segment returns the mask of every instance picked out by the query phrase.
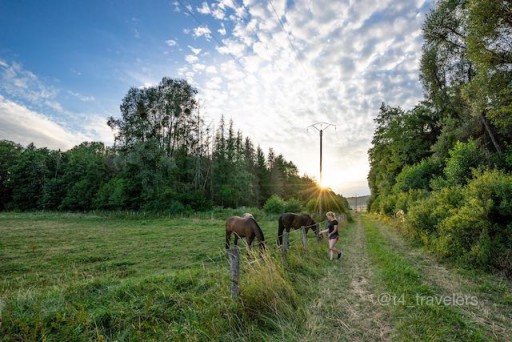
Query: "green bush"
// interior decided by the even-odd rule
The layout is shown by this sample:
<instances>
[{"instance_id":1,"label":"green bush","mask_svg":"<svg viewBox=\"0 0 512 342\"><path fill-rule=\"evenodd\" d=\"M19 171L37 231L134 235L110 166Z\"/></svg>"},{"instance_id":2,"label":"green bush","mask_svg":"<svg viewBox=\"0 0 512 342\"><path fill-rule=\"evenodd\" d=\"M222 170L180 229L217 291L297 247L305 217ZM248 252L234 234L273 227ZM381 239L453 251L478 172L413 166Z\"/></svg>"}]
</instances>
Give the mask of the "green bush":
<instances>
[{"instance_id":1,"label":"green bush","mask_svg":"<svg viewBox=\"0 0 512 342\"><path fill-rule=\"evenodd\" d=\"M404 192L399 193L396 197L396 202L394 211L395 213L400 210L402 210L406 213L408 212L409 208L413 205L418 201L426 198L429 194L427 190L421 189L411 189L410 191Z\"/></svg>"},{"instance_id":2,"label":"green bush","mask_svg":"<svg viewBox=\"0 0 512 342\"><path fill-rule=\"evenodd\" d=\"M462 189L459 185L451 188L444 188L431 193L431 195L417 201L409 208L406 221L407 230L414 239L419 240L425 245L430 246L435 242L439 235L438 230L439 224L448 217L460 206L463 199Z\"/></svg>"},{"instance_id":3,"label":"green bush","mask_svg":"<svg viewBox=\"0 0 512 342\"><path fill-rule=\"evenodd\" d=\"M285 210L285 201L279 196L274 194L269 198L267 200L263 208L266 213L273 214L279 214L284 212Z\"/></svg>"},{"instance_id":4,"label":"green bush","mask_svg":"<svg viewBox=\"0 0 512 342\"><path fill-rule=\"evenodd\" d=\"M386 214L384 215L393 216L395 213L395 209L397 197L395 195L391 195L383 196L381 194L380 198L378 210L381 214Z\"/></svg>"},{"instance_id":5,"label":"green bush","mask_svg":"<svg viewBox=\"0 0 512 342\"><path fill-rule=\"evenodd\" d=\"M302 211L302 205L300 201L295 198L290 198L285 202L284 211L285 212L293 212L298 213Z\"/></svg>"},{"instance_id":6,"label":"green bush","mask_svg":"<svg viewBox=\"0 0 512 342\"><path fill-rule=\"evenodd\" d=\"M439 239L436 248L439 253L445 256L457 259L465 264L484 268L493 267L512 275L512 175L498 170L488 170L477 174L474 179L470 181L463 191L464 200L462 205L452 211L452 215L441 222L439 228Z\"/></svg>"},{"instance_id":7,"label":"green bush","mask_svg":"<svg viewBox=\"0 0 512 342\"><path fill-rule=\"evenodd\" d=\"M396 183L393 188L395 193L401 192L405 192L411 189L429 189L429 185L432 178L441 173L441 164L437 161L433 159L424 159L419 163L412 165L406 165L399 174L396 179Z\"/></svg>"},{"instance_id":8,"label":"green bush","mask_svg":"<svg viewBox=\"0 0 512 342\"><path fill-rule=\"evenodd\" d=\"M121 178L114 178L109 181L103 184L100 188L96 196L93 201L94 208L99 209L114 210L118 210L122 209L125 205L126 201L125 186L125 180Z\"/></svg>"},{"instance_id":9,"label":"green bush","mask_svg":"<svg viewBox=\"0 0 512 342\"><path fill-rule=\"evenodd\" d=\"M463 206L452 216L448 217L439 224L439 238L436 244L435 248L438 253L445 257L454 258L467 263L478 266L485 266L488 264L490 255L489 245L489 222L485 220L484 209L478 205Z\"/></svg>"},{"instance_id":10,"label":"green bush","mask_svg":"<svg viewBox=\"0 0 512 342\"><path fill-rule=\"evenodd\" d=\"M471 174L471 170L481 165L484 159L484 155L477 145L476 140L469 140L467 143L457 142L453 148L449 152L450 157L448 159L444 171L447 180L450 185L460 184L462 185L466 184Z\"/></svg>"}]
</instances>

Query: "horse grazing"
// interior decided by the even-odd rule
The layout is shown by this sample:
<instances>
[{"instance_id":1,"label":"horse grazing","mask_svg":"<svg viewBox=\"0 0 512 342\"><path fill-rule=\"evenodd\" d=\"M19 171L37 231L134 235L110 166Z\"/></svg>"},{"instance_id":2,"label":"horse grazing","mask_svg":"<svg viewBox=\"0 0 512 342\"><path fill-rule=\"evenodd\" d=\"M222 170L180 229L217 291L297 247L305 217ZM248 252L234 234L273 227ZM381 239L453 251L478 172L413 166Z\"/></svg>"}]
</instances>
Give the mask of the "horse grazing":
<instances>
[{"instance_id":1,"label":"horse grazing","mask_svg":"<svg viewBox=\"0 0 512 342\"><path fill-rule=\"evenodd\" d=\"M278 245L281 246L283 238L283 232L285 228L288 233L292 227L294 229L299 229L302 227L306 227L306 235L310 228L314 231L315 234L318 238L318 224L314 221L310 215L306 214L285 213L279 217L278 234Z\"/></svg>"},{"instance_id":2,"label":"horse grazing","mask_svg":"<svg viewBox=\"0 0 512 342\"><path fill-rule=\"evenodd\" d=\"M231 238L231 234L234 233L235 234L234 243L236 246L238 242L238 238L246 238L250 250L254 240L257 237L259 244L260 251L265 249L264 234L260 227L251 214L244 214L243 218L239 216L234 216L227 219L226 224L226 249L230 249Z\"/></svg>"}]
</instances>

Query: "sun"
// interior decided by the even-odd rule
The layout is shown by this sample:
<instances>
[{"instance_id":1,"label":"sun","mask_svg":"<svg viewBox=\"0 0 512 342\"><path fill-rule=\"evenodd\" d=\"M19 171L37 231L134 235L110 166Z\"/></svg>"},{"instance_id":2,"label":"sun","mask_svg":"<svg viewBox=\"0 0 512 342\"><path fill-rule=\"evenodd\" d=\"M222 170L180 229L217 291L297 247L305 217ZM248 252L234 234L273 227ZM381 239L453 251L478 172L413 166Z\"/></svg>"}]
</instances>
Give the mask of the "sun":
<instances>
[{"instance_id":1,"label":"sun","mask_svg":"<svg viewBox=\"0 0 512 342\"><path fill-rule=\"evenodd\" d=\"M321 189L326 189L331 188L331 189L337 185L338 181L336 175L328 173L322 175L322 179L320 183L319 181L319 185Z\"/></svg>"},{"instance_id":2,"label":"sun","mask_svg":"<svg viewBox=\"0 0 512 342\"><path fill-rule=\"evenodd\" d=\"M328 183L325 179L322 179L321 183L320 181L319 183L319 187L322 189L326 189L330 187Z\"/></svg>"}]
</instances>

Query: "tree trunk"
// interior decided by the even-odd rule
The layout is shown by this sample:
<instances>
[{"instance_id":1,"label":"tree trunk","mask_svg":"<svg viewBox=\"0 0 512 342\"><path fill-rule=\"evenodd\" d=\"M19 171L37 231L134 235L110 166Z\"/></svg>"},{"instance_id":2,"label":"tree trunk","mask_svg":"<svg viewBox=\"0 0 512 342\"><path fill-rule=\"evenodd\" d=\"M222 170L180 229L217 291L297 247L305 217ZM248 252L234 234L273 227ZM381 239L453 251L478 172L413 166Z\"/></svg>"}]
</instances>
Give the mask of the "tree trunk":
<instances>
[{"instance_id":1,"label":"tree trunk","mask_svg":"<svg viewBox=\"0 0 512 342\"><path fill-rule=\"evenodd\" d=\"M500 147L492 131L488 121L482 113L479 118L480 118L480 122L481 121L490 137L493 144L498 154L501 154L502 152Z\"/></svg>"}]
</instances>

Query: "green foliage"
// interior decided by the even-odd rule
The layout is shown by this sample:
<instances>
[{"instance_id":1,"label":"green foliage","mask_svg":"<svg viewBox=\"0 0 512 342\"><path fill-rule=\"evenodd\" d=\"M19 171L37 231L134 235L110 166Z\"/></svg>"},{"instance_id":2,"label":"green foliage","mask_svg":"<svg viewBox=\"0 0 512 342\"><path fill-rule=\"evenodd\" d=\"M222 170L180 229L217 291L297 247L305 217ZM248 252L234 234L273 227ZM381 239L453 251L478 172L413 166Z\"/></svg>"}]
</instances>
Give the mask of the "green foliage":
<instances>
[{"instance_id":1,"label":"green foliage","mask_svg":"<svg viewBox=\"0 0 512 342\"><path fill-rule=\"evenodd\" d=\"M286 202L279 196L274 194L266 201L263 207L264 211L268 213L276 214L280 214L285 212L285 210Z\"/></svg>"},{"instance_id":2,"label":"green foliage","mask_svg":"<svg viewBox=\"0 0 512 342\"><path fill-rule=\"evenodd\" d=\"M12 191L12 198L8 206L13 209L30 210L38 209L40 205L40 201L42 197L44 185L49 173L46 162L48 155L48 149L38 149L32 144L22 151L16 163L9 168L9 177L7 181L7 185Z\"/></svg>"},{"instance_id":3,"label":"green foliage","mask_svg":"<svg viewBox=\"0 0 512 342\"><path fill-rule=\"evenodd\" d=\"M408 230L414 238L418 239L442 256L456 260L468 265L484 268L490 267L512 273L512 263L510 257L512 253L512 175L498 170L480 172L465 186L456 186L446 187L433 192L429 197L418 201L409 209L406 222Z\"/></svg>"},{"instance_id":4,"label":"green foliage","mask_svg":"<svg viewBox=\"0 0 512 342\"><path fill-rule=\"evenodd\" d=\"M291 198L286 201L285 200L284 212L300 213L302 210L302 205L300 201L298 199L294 198Z\"/></svg>"},{"instance_id":5,"label":"green foliage","mask_svg":"<svg viewBox=\"0 0 512 342\"><path fill-rule=\"evenodd\" d=\"M368 150L371 168L368 177L368 182L372 193L386 196L393 190L397 177L405 166L418 163L424 158L431 156L430 147L435 141L439 134L438 117L429 104L424 103L405 113L401 108L394 108L383 104L375 121L377 125L372 142L373 146Z\"/></svg>"},{"instance_id":6,"label":"green foliage","mask_svg":"<svg viewBox=\"0 0 512 342\"><path fill-rule=\"evenodd\" d=\"M126 198L125 191L125 180L122 178L118 178L116 177L105 183L101 186L94 200L94 206L96 209L115 210L119 210L125 207Z\"/></svg>"},{"instance_id":7,"label":"green foliage","mask_svg":"<svg viewBox=\"0 0 512 342\"><path fill-rule=\"evenodd\" d=\"M432 178L441 173L441 166L439 162L431 157L427 159L424 159L418 163L413 165L406 165L397 177L393 190L395 193L402 192L406 192L412 189L423 189L428 190Z\"/></svg>"},{"instance_id":8,"label":"green foliage","mask_svg":"<svg viewBox=\"0 0 512 342\"><path fill-rule=\"evenodd\" d=\"M450 157L447 159L444 171L447 180L450 185L465 184L470 177L472 170L480 165L485 161L484 156L477 145L476 141L471 140L466 143L457 142L453 148L449 153Z\"/></svg>"},{"instance_id":9,"label":"green foliage","mask_svg":"<svg viewBox=\"0 0 512 342\"><path fill-rule=\"evenodd\" d=\"M9 186L10 170L18 161L23 148L19 145L9 141L1 140L0 143L0 210L4 210L8 204L11 199L12 193L12 187Z\"/></svg>"},{"instance_id":10,"label":"green foliage","mask_svg":"<svg viewBox=\"0 0 512 342\"><path fill-rule=\"evenodd\" d=\"M464 199L461 186L454 186L449 188L444 188L433 192L428 196L415 202L408 210L406 224L407 230L412 238L422 241L425 245L430 246L439 235L439 226L442 221L451 215L460 206Z\"/></svg>"},{"instance_id":11,"label":"green foliage","mask_svg":"<svg viewBox=\"0 0 512 342\"><path fill-rule=\"evenodd\" d=\"M422 189L412 189L405 192L401 192L396 195L396 200L394 212L396 213L397 211L402 210L407 213L410 207L420 200L422 200L427 197L431 194L426 190Z\"/></svg>"},{"instance_id":12,"label":"green foliage","mask_svg":"<svg viewBox=\"0 0 512 342\"><path fill-rule=\"evenodd\" d=\"M379 201L374 202L372 205L372 209L375 208L379 213L384 214L390 216L394 215L396 206L396 202L397 198L396 195L395 195L390 194L385 196L382 195L379 197Z\"/></svg>"},{"instance_id":13,"label":"green foliage","mask_svg":"<svg viewBox=\"0 0 512 342\"><path fill-rule=\"evenodd\" d=\"M467 27L467 49L469 57L473 60L476 65L478 72L476 76L467 87L467 99L472 105L473 111L480 114L488 111L488 119L505 135L509 135L512 131L512 90L509 85L512 78L512 71L509 66L512 61L512 55L509 43L512 24L510 17L510 3L506 1L492 1L470 0L468 4Z\"/></svg>"}]
</instances>

